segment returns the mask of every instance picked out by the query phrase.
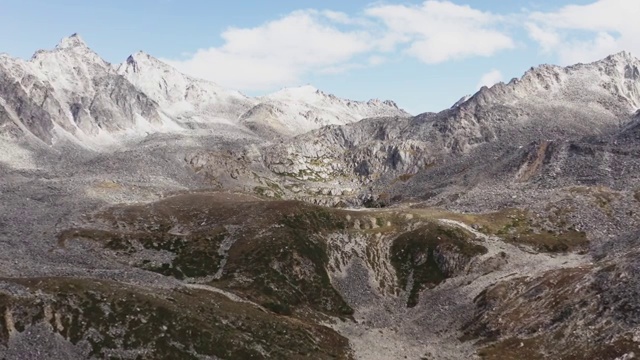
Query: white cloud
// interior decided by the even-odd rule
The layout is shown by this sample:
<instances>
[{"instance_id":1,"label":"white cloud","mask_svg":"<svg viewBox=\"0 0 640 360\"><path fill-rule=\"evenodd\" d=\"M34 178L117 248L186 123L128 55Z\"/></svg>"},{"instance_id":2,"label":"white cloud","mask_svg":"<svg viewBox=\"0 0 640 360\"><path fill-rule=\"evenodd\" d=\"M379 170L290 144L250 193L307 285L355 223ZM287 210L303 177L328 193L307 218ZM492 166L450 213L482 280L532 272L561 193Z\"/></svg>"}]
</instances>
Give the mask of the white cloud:
<instances>
[{"instance_id":1,"label":"white cloud","mask_svg":"<svg viewBox=\"0 0 640 360\"><path fill-rule=\"evenodd\" d=\"M586 5L569 5L550 12L493 13L443 0L429 0L416 5L376 3L367 8L358 16L337 11L312 9L295 11L283 17L252 28L229 28L221 34L222 44L217 47L201 49L180 59L164 60L187 74L214 81L226 87L249 91L268 90L284 86L301 84L307 74L335 74L379 65L388 61L394 61L402 54L414 57L426 64L436 64L448 61L492 56L502 51L516 48L516 42L508 32L514 29L525 30L542 51L556 55L561 64L593 61L622 50L640 54L640 0L596 0ZM483 76L482 85L500 78L496 70Z\"/></svg>"},{"instance_id":2,"label":"white cloud","mask_svg":"<svg viewBox=\"0 0 640 360\"><path fill-rule=\"evenodd\" d=\"M484 74L483 74L478 84L477 83L477 88L481 88L482 86L486 86L490 87L495 84L503 80L503 76L501 72L496 69L494 69Z\"/></svg>"},{"instance_id":3,"label":"white cloud","mask_svg":"<svg viewBox=\"0 0 640 360\"><path fill-rule=\"evenodd\" d=\"M296 11L282 18L254 28L229 28L221 35L224 41L223 46L206 49L201 49L185 60L163 60L181 71L194 76L214 81L224 86L244 90L260 90L299 83L301 75L311 71L328 71L345 66L354 56L371 51L373 42L370 35L363 31L344 31L335 26L335 20L343 23L349 19L345 14L332 12L326 13L311 10L307 11Z\"/></svg>"},{"instance_id":4,"label":"white cloud","mask_svg":"<svg viewBox=\"0 0 640 360\"><path fill-rule=\"evenodd\" d=\"M640 36L640 24L637 20L640 16L640 0L599 0L586 5L567 5L554 12L537 12L530 14L530 19L534 25L528 27L530 37L539 43L543 49L554 51L558 54L561 63L566 64L594 61L612 53L626 50L640 55L640 44L637 40ZM544 35L539 31L544 28L546 32Z\"/></svg>"},{"instance_id":5,"label":"white cloud","mask_svg":"<svg viewBox=\"0 0 640 360\"><path fill-rule=\"evenodd\" d=\"M389 50L399 44L407 44L406 52L428 64L440 63L452 59L460 59L478 56L490 56L502 50L514 48L515 44L511 37L496 27L501 22L502 18L494 14L477 10L470 7L458 5L448 1L437 1L429 0L418 6L394 5L379 5L371 7L366 10L366 15L379 19L386 25L388 32L381 40L382 49Z\"/></svg>"},{"instance_id":6,"label":"white cloud","mask_svg":"<svg viewBox=\"0 0 640 360\"><path fill-rule=\"evenodd\" d=\"M380 65L386 62L388 60L384 57L379 55L373 55L368 58L368 64L372 66Z\"/></svg>"},{"instance_id":7,"label":"white cloud","mask_svg":"<svg viewBox=\"0 0 640 360\"><path fill-rule=\"evenodd\" d=\"M328 19L335 22L345 24L351 24L355 22L357 22L345 13L336 11L329 10L325 10L321 12L323 16L324 16ZM316 11L312 10L314 13L318 13Z\"/></svg>"},{"instance_id":8,"label":"white cloud","mask_svg":"<svg viewBox=\"0 0 640 360\"><path fill-rule=\"evenodd\" d=\"M556 31L542 28L534 23L529 22L525 24L531 38L539 44L545 52L550 52L559 45L561 40L560 37Z\"/></svg>"},{"instance_id":9,"label":"white cloud","mask_svg":"<svg viewBox=\"0 0 640 360\"><path fill-rule=\"evenodd\" d=\"M243 90L266 90L300 83L302 78L309 73L334 74L361 68L381 65L389 58L388 53L395 52L400 44L406 53L429 64L477 56L490 56L501 50L515 47L509 36L494 27L502 19L497 15L454 4L448 1L435 1L429 0L420 6L380 5L368 8L362 17L354 17L338 11L312 9L295 11L281 18L253 28L230 28L221 34L223 41L222 46L202 49L180 59L162 59L167 63L190 75L214 81L223 86Z\"/></svg>"},{"instance_id":10,"label":"white cloud","mask_svg":"<svg viewBox=\"0 0 640 360\"><path fill-rule=\"evenodd\" d=\"M625 45L618 39L606 32L598 32L593 39L584 41L573 41L566 44L561 48L558 51L561 63L566 64L573 64L583 62L588 62L598 60L610 55L629 48L631 47Z\"/></svg>"}]
</instances>

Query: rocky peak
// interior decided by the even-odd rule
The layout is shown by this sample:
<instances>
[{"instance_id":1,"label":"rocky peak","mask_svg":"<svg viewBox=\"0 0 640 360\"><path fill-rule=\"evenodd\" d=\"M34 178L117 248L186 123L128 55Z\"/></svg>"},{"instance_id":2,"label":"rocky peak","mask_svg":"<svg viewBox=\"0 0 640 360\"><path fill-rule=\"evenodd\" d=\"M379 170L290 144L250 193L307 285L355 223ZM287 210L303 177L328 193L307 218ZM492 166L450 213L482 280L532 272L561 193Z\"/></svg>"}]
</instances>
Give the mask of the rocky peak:
<instances>
[{"instance_id":1,"label":"rocky peak","mask_svg":"<svg viewBox=\"0 0 640 360\"><path fill-rule=\"evenodd\" d=\"M383 100L385 101L375 98L377 99L370 99L366 104L370 106L377 107L386 107L398 109L397 105L394 101L390 100Z\"/></svg>"},{"instance_id":2,"label":"rocky peak","mask_svg":"<svg viewBox=\"0 0 640 360\"><path fill-rule=\"evenodd\" d=\"M177 74L178 71L167 64L142 51L139 51L134 54L130 55L123 63L118 66L118 72L122 74L130 71L135 73L146 70L155 69L160 69L164 71L176 72Z\"/></svg>"},{"instance_id":3,"label":"rocky peak","mask_svg":"<svg viewBox=\"0 0 640 360\"><path fill-rule=\"evenodd\" d=\"M398 106L394 101L390 100L384 100L382 103L387 106L389 107L396 108L397 110Z\"/></svg>"},{"instance_id":4,"label":"rocky peak","mask_svg":"<svg viewBox=\"0 0 640 360\"><path fill-rule=\"evenodd\" d=\"M130 67L131 68L133 72L138 72L138 65L133 55L131 55L126 59L125 63L121 64L120 66Z\"/></svg>"},{"instance_id":5,"label":"rocky peak","mask_svg":"<svg viewBox=\"0 0 640 360\"><path fill-rule=\"evenodd\" d=\"M302 85L304 86L292 87L287 87L283 88L278 91L268 95L265 97L276 99L307 99L314 98L319 96L321 97L325 95L322 91L310 85Z\"/></svg>"},{"instance_id":6,"label":"rocky peak","mask_svg":"<svg viewBox=\"0 0 640 360\"><path fill-rule=\"evenodd\" d=\"M113 72L111 66L89 47L87 45L77 33L70 36L63 38L53 50L39 50L35 52L30 62L37 67L41 68L45 73L53 74L63 72L77 68L81 68L88 69L87 72L94 73L97 71L102 71Z\"/></svg>"},{"instance_id":7,"label":"rocky peak","mask_svg":"<svg viewBox=\"0 0 640 360\"><path fill-rule=\"evenodd\" d=\"M58 49L62 49L79 48L77 47L89 49L87 45L80 36L76 33L75 33L71 35L71 36L63 38L58 44L56 47Z\"/></svg>"},{"instance_id":8,"label":"rocky peak","mask_svg":"<svg viewBox=\"0 0 640 360\"><path fill-rule=\"evenodd\" d=\"M462 98L451 109L472 110L477 106L491 106L499 104L513 104L517 102L524 102L537 101L549 104L565 102L592 102L597 98L606 103L605 98L610 98L609 103L622 101L627 104L616 105L618 111L629 113L640 107L640 61L628 52L620 52L594 62L586 64L578 64L566 67L544 64L529 68L522 77L513 79L507 84L499 83L489 88L483 87L469 99ZM590 98L589 93L593 93Z\"/></svg>"},{"instance_id":9,"label":"rocky peak","mask_svg":"<svg viewBox=\"0 0 640 360\"><path fill-rule=\"evenodd\" d=\"M455 103L450 107L453 109L458 107L464 103L472 97L472 95L466 95L461 98Z\"/></svg>"},{"instance_id":10,"label":"rocky peak","mask_svg":"<svg viewBox=\"0 0 640 360\"><path fill-rule=\"evenodd\" d=\"M615 54L610 55L604 59L605 61L618 62L631 62L638 61L638 59L633 56L630 52L624 51L622 51Z\"/></svg>"}]
</instances>

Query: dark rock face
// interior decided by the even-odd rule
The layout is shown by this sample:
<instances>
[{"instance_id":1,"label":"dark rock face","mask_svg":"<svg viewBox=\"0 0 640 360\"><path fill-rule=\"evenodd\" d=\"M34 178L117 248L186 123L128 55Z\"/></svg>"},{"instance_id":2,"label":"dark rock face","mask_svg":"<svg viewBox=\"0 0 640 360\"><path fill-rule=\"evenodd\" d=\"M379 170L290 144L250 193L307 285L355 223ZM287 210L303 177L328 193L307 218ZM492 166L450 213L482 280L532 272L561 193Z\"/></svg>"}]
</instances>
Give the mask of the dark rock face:
<instances>
[{"instance_id":1,"label":"dark rock face","mask_svg":"<svg viewBox=\"0 0 640 360\"><path fill-rule=\"evenodd\" d=\"M28 130L39 139L48 144L51 144L52 138L51 132L54 126L54 124L50 114L42 108L42 103L36 103L34 98L39 95L45 95L47 90L39 86L31 89L32 93L28 94L21 85L0 68L0 97L4 98L5 117L8 117L7 109L17 116Z\"/></svg>"},{"instance_id":2,"label":"dark rock face","mask_svg":"<svg viewBox=\"0 0 640 360\"><path fill-rule=\"evenodd\" d=\"M158 112L157 104L139 91L123 77L118 75L112 75L96 79L95 80L97 91L89 106L86 110L90 113L99 128L111 131L124 130L133 127L136 121L136 116L141 116L151 123L160 123L160 118Z\"/></svg>"}]
</instances>

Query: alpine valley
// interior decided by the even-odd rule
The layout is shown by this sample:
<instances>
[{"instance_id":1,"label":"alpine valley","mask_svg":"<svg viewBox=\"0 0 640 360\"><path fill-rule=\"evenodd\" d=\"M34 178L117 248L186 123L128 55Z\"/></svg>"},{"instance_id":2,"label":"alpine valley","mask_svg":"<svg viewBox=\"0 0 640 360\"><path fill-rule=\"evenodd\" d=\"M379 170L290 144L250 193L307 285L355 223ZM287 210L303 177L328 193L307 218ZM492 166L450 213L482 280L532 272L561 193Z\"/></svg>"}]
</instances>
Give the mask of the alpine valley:
<instances>
[{"instance_id":1,"label":"alpine valley","mask_svg":"<svg viewBox=\"0 0 640 360\"><path fill-rule=\"evenodd\" d=\"M50 50L40 50L28 61L0 54L0 359L562 359L633 359L640 349L640 61L624 51L593 63L563 67L544 65L529 69L521 78L487 87L440 112L411 115L389 100L350 101L305 85L254 98L184 74L143 51L132 55L120 64L107 63L74 34Z\"/></svg>"}]
</instances>

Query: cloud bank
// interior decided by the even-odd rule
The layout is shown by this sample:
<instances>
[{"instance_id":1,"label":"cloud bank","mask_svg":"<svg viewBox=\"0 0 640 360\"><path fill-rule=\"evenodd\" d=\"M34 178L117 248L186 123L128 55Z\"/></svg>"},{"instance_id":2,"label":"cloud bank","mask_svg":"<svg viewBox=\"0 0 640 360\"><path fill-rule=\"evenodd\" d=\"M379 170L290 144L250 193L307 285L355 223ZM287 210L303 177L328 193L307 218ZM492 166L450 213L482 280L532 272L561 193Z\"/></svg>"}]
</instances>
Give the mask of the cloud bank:
<instances>
[{"instance_id":1,"label":"cloud bank","mask_svg":"<svg viewBox=\"0 0 640 360\"><path fill-rule=\"evenodd\" d=\"M222 42L220 46L199 49L181 59L162 59L186 74L216 82L224 86L247 91L258 91L299 84L304 76L311 74L337 74L363 68L381 66L391 59L408 58L430 65L479 57L490 57L505 51L517 51L523 47L536 47L541 52L555 56L561 64L593 61L615 52L625 50L640 54L640 21L640 0L598 0L586 5L567 5L548 12L526 12L503 14L484 11L449 1L429 0L417 5L383 4L369 6L356 15L329 10L308 9L296 11L252 28L228 28L220 35ZM479 86L492 84L502 79L501 73L496 69L482 76ZM529 38L517 39L516 34L527 34Z\"/></svg>"}]
</instances>

